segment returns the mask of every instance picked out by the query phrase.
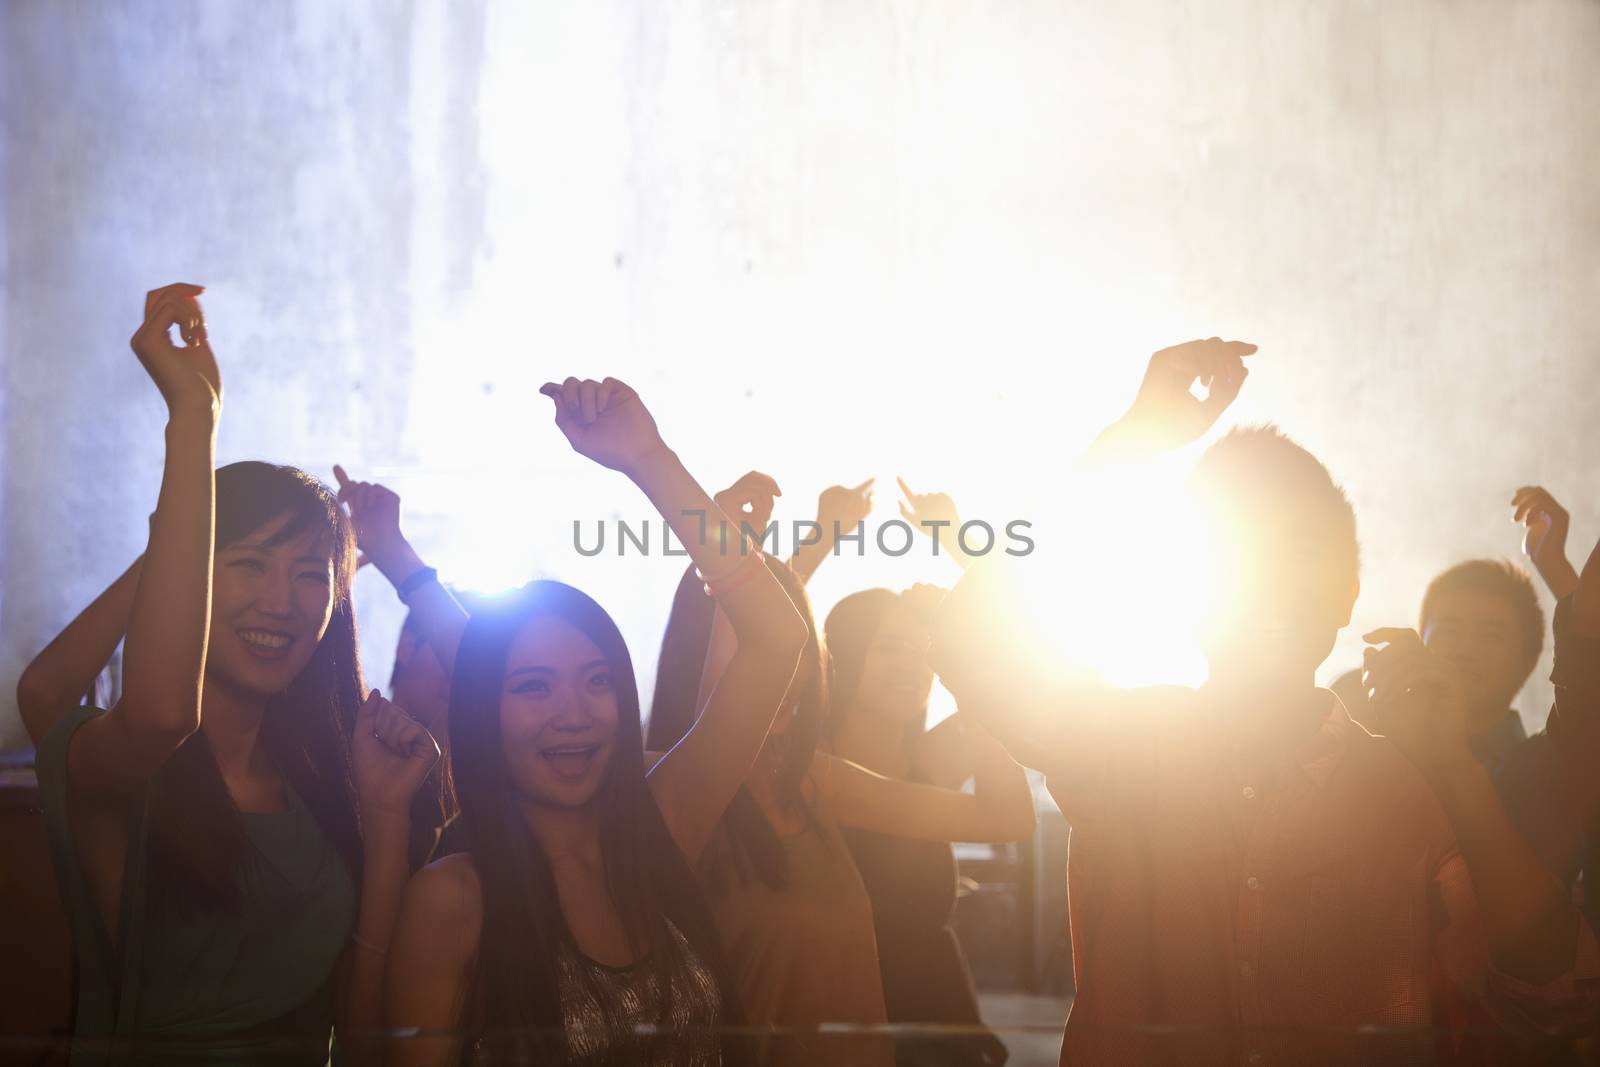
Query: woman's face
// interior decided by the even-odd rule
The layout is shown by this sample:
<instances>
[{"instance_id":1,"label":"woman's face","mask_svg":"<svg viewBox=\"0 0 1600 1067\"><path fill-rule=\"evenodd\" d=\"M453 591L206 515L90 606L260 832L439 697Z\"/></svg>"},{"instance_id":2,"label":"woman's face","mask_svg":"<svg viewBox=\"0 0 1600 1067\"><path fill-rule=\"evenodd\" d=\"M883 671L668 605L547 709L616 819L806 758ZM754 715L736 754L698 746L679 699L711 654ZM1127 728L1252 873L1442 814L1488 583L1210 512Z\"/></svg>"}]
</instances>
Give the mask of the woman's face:
<instances>
[{"instance_id":1,"label":"woman's face","mask_svg":"<svg viewBox=\"0 0 1600 1067\"><path fill-rule=\"evenodd\" d=\"M925 712L931 692L934 674L926 660L932 632L925 616L897 603L887 613L867 647L855 696L855 706L859 712L888 717L900 723L910 722Z\"/></svg>"},{"instance_id":2,"label":"woman's face","mask_svg":"<svg viewBox=\"0 0 1600 1067\"><path fill-rule=\"evenodd\" d=\"M520 795L535 802L564 807L580 807L592 800L604 778L617 740L619 713L610 664L589 636L558 617L546 616L527 623L510 644L501 693L500 719L502 742L513 782Z\"/></svg>"},{"instance_id":3,"label":"woman's face","mask_svg":"<svg viewBox=\"0 0 1600 1067\"><path fill-rule=\"evenodd\" d=\"M214 561L211 623L207 654L207 675L241 691L270 697L288 687L309 663L330 622L333 606L334 557L331 537L324 531L312 531L276 544L268 544L290 519L286 515L270 521L237 542L218 550Z\"/></svg>"}]
</instances>

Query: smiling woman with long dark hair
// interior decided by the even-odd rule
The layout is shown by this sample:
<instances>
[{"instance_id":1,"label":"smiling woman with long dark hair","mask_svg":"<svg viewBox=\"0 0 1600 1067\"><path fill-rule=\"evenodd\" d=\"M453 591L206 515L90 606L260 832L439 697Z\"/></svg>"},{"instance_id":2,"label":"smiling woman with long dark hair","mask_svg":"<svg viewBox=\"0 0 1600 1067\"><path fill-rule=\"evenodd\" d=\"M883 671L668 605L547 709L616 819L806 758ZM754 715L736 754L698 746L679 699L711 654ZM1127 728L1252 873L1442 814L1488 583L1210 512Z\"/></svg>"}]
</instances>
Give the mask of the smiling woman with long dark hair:
<instances>
[{"instance_id":1,"label":"smiling woman with long dark hair","mask_svg":"<svg viewBox=\"0 0 1600 1067\"><path fill-rule=\"evenodd\" d=\"M168 403L166 465L149 543L129 599L108 591L38 658L33 677L63 679L95 671L125 629L124 693L109 711L31 705L30 728L43 729L37 769L54 860L75 936L79 982L73 1062L320 1064L327 1059L331 1028L364 1030L378 1023L384 955L404 882L410 799L439 753L427 731L373 693L364 701L349 586L355 566L354 537L332 493L302 471L258 462L211 469L222 388L192 285L151 292L133 348ZM357 1058L372 1049L346 1042ZM187 344L171 343L174 326Z\"/></svg>"},{"instance_id":2,"label":"smiling woman with long dark hair","mask_svg":"<svg viewBox=\"0 0 1600 1067\"><path fill-rule=\"evenodd\" d=\"M716 527L717 507L662 442L650 413L625 384L568 381L545 389L557 403L557 423L577 452L626 475L643 490L688 550L738 635L738 651L704 712L674 749L645 772L637 687L628 650L610 616L588 596L560 582L537 582L509 601L451 621L441 589L395 536L366 535L379 552L376 564L405 588L452 677L449 717L454 774L469 848L419 871L407 891L388 979L388 1024L416 1030L419 1036L397 1043L389 1062L403 1066L455 1062L710 1065L729 1059L723 1028L741 1018L710 919L691 872L766 736L806 640L805 626L757 552L740 540L705 539L702 520ZM358 483L350 488L358 518L386 497Z\"/></svg>"}]
</instances>

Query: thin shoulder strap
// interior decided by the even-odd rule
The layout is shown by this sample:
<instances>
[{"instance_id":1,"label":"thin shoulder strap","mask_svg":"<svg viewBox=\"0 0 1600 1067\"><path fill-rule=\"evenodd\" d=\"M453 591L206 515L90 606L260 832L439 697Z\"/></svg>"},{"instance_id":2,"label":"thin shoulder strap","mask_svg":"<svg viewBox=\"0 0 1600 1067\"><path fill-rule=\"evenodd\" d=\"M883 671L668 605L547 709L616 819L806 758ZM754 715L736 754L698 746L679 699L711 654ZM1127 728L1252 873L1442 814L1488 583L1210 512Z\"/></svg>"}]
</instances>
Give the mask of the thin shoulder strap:
<instances>
[{"instance_id":1,"label":"thin shoulder strap","mask_svg":"<svg viewBox=\"0 0 1600 1067\"><path fill-rule=\"evenodd\" d=\"M130 821L120 906L117 949L115 1038L111 1060L113 1064L122 1062L130 1050L126 1039L135 1035L139 1018L143 950L146 937L148 888L148 840L149 790L145 789Z\"/></svg>"},{"instance_id":2,"label":"thin shoulder strap","mask_svg":"<svg viewBox=\"0 0 1600 1067\"><path fill-rule=\"evenodd\" d=\"M120 902L117 945L113 945L80 864L68 817L67 757L72 737L81 725L106 712L86 705L63 713L37 750L36 769L48 840L58 885L72 927L79 964L75 1031L89 1040L72 1044L72 1067L122 1062L127 1056L126 1040L137 1028L140 965L145 934L145 906L147 898L147 789L141 794L130 817Z\"/></svg>"}]
</instances>

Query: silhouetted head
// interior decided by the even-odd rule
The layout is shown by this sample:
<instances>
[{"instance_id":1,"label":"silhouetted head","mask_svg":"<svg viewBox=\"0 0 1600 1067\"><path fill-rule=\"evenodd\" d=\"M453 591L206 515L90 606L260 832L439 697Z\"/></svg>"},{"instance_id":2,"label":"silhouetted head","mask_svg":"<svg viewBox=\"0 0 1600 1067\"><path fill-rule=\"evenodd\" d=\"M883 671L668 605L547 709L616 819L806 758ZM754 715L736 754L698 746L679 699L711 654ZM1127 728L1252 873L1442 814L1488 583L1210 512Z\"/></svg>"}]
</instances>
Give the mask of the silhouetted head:
<instances>
[{"instance_id":1,"label":"silhouetted head","mask_svg":"<svg viewBox=\"0 0 1600 1067\"><path fill-rule=\"evenodd\" d=\"M1456 662L1466 680L1474 721L1481 723L1503 716L1531 674L1543 649L1545 621L1536 590L1527 572L1508 561L1481 559L1459 563L1434 578L1424 594L1418 626L1426 645Z\"/></svg>"},{"instance_id":2,"label":"silhouetted head","mask_svg":"<svg viewBox=\"0 0 1600 1067\"><path fill-rule=\"evenodd\" d=\"M854 593L840 600L830 612L823 627L831 664L832 713L829 728L834 736L851 716L862 715L881 717L906 730L909 735L923 732L934 676L928 661L932 619L941 592L927 586L903 593L877 588Z\"/></svg>"},{"instance_id":3,"label":"silhouetted head","mask_svg":"<svg viewBox=\"0 0 1600 1067\"><path fill-rule=\"evenodd\" d=\"M1213 586L1212 602L1202 626L1201 641L1213 679L1251 687L1296 683L1310 675L1331 651L1338 631L1348 624L1359 589L1359 546L1353 507L1325 467L1309 452L1269 425L1232 431L1204 452L1190 475L1190 487L1199 505L1208 540L1206 556Z\"/></svg>"}]
</instances>

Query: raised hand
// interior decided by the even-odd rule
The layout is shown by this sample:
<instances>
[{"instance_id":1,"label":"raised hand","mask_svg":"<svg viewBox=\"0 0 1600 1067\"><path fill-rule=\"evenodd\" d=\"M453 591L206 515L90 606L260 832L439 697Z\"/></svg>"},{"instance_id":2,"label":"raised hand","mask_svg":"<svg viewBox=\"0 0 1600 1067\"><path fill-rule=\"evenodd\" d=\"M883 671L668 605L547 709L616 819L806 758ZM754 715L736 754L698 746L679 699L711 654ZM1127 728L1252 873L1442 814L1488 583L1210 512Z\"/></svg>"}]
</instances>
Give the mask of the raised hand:
<instances>
[{"instance_id":1,"label":"raised hand","mask_svg":"<svg viewBox=\"0 0 1600 1067\"><path fill-rule=\"evenodd\" d=\"M911 610L931 622L949 592L945 588L928 583L917 583L901 593L902 602Z\"/></svg>"},{"instance_id":2,"label":"raised hand","mask_svg":"<svg viewBox=\"0 0 1600 1067\"><path fill-rule=\"evenodd\" d=\"M358 710L351 745L351 764L363 819L408 816L413 796L440 757L439 746L426 728L373 689Z\"/></svg>"},{"instance_id":3,"label":"raised hand","mask_svg":"<svg viewBox=\"0 0 1600 1067\"><path fill-rule=\"evenodd\" d=\"M410 550L401 530L399 517L400 499L396 493L381 484L352 480L342 466L335 464L333 471L338 487L337 499L348 509L361 555L357 567L371 561L387 574L392 568L388 565L397 561Z\"/></svg>"},{"instance_id":4,"label":"raised hand","mask_svg":"<svg viewBox=\"0 0 1600 1067\"><path fill-rule=\"evenodd\" d=\"M1363 684L1370 694L1370 712L1362 724L1386 737L1430 780L1456 767L1471 765L1475 760L1469 745L1468 707L1463 683L1457 667L1447 659L1426 647L1415 630L1385 627L1364 635L1364 640L1382 648L1369 647L1364 651Z\"/></svg>"},{"instance_id":5,"label":"raised hand","mask_svg":"<svg viewBox=\"0 0 1600 1067\"><path fill-rule=\"evenodd\" d=\"M222 397L220 374L208 341L204 320L197 298L205 287L184 283L176 283L149 292L146 297L144 320L129 340L132 349L162 394L171 415L194 414L215 419L220 412ZM170 332L176 326L184 345L174 345Z\"/></svg>"},{"instance_id":6,"label":"raised hand","mask_svg":"<svg viewBox=\"0 0 1600 1067\"><path fill-rule=\"evenodd\" d=\"M752 471L745 474L729 487L716 494L714 501L731 523L747 525L758 533L765 530L771 519L776 497L781 496L781 490L774 479L763 473Z\"/></svg>"},{"instance_id":7,"label":"raised hand","mask_svg":"<svg viewBox=\"0 0 1600 1067\"><path fill-rule=\"evenodd\" d=\"M1545 488L1534 486L1525 486L1518 489L1512 499L1513 521L1525 526L1523 550L1557 599L1563 599L1578 586L1578 574L1566 555L1565 547L1570 523L1570 515Z\"/></svg>"},{"instance_id":8,"label":"raised hand","mask_svg":"<svg viewBox=\"0 0 1600 1067\"><path fill-rule=\"evenodd\" d=\"M1159 450L1175 448L1198 439L1212 427L1220 415L1235 400L1249 372L1243 359L1257 351L1257 345L1239 341L1224 341L1216 337L1188 342L1154 352L1133 405L1116 426L1120 436L1133 435L1144 449ZM1197 381L1209 391L1204 399L1197 398L1190 390Z\"/></svg>"},{"instance_id":9,"label":"raised hand","mask_svg":"<svg viewBox=\"0 0 1600 1067\"><path fill-rule=\"evenodd\" d=\"M915 493L902 478L897 476L897 483L905 499L899 504L901 517L928 536L936 536L941 528L937 526L922 526L923 522L948 524L951 529L959 528L961 522L959 511L950 495L943 493Z\"/></svg>"},{"instance_id":10,"label":"raised hand","mask_svg":"<svg viewBox=\"0 0 1600 1067\"><path fill-rule=\"evenodd\" d=\"M875 479L871 478L853 487L835 485L826 489L819 495L816 521L821 528L826 541L833 537L835 526L841 531L854 529L869 516L872 508L872 489Z\"/></svg>"},{"instance_id":11,"label":"raised hand","mask_svg":"<svg viewBox=\"0 0 1600 1067\"><path fill-rule=\"evenodd\" d=\"M540 390L541 394L551 397L555 404L556 424L576 451L602 465L632 476L654 454L666 450L653 418L632 388L612 377L599 382L568 377L562 384L546 383Z\"/></svg>"}]
</instances>

